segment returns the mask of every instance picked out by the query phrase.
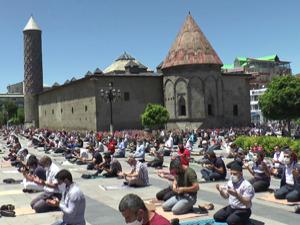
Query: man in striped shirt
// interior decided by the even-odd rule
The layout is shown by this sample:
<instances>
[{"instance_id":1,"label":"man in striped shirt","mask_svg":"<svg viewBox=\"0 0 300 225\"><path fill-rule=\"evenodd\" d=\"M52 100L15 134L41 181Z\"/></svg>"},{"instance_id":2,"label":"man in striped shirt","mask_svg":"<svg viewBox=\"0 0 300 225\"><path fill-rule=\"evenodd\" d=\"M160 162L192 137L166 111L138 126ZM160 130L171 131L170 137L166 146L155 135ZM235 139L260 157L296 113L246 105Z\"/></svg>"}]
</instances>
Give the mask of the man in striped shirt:
<instances>
[{"instance_id":1,"label":"man in striped shirt","mask_svg":"<svg viewBox=\"0 0 300 225\"><path fill-rule=\"evenodd\" d=\"M125 180L124 184L128 184L129 186L138 187L148 186L149 184L148 171L147 166L139 161L136 160L133 155L130 155L127 160L127 162L132 168L132 170L128 173L121 173L120 176L124 177L126 181Z\"/></svg>"}]
</instances>

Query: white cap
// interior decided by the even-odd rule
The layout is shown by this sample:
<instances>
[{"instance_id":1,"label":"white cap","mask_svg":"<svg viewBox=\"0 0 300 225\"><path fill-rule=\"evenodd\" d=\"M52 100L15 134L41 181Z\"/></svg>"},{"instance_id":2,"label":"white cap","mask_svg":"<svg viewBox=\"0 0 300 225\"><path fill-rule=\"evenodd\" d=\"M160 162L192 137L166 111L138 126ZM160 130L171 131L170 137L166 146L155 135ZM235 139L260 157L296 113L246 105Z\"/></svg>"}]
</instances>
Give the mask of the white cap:
<instances>
[{"instance_id":1,"label":"white cap","mask_svg":"<svg viewBox=\"0 0 300 225\"><path fill-rule=\"evenodd\" d=\"M23 30L23 31L32 30L37 30L41 31L41 30L35 21L32 16L31 16L29 20Z\"/></svg>"}]
</instances>

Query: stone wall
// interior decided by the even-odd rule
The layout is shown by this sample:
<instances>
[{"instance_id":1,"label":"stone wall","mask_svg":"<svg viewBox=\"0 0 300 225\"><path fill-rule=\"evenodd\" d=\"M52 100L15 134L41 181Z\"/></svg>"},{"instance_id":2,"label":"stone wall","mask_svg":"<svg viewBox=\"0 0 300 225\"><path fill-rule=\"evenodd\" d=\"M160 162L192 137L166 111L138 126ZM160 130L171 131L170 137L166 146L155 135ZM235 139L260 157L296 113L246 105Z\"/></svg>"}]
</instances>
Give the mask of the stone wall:
<instances>
[{"instance_id":1,"label":"stone wall","mask_svg":"<svg viewBox=\"0 0 300 225\"><path fill-rule=\"evenodd\" d=\"M249 90L248 80L247 76L225 76L221 74L220 70L217 66L203 65L201 66L178 67L164 71L164 93L165 105L170 114L170 121L168 124L168 128L178 128L183 129L187 128L212 127L231 126L230 124L241 126L248 125L250 121ZM233 109L234 105L237 105L238 115L233 117ZM182 109L181 105L185 102L185 115L182 114Z\"/></svg>"},{"instance_id":2,"label":"stone wall","mask_svg":"<svg viewBox=\"0 0 300 225\"><path fill-rule=\"evenodd\" d=\"M247 126L251 123L250 106L250 87L248 79L249 79L248 75L223 75L224 89L223 93L224 103L224 120L226 126ZM233 109L234 105L237 105L238 111L238 115L233 115Z\"/></svg>"},{"instance_id":3,"label":"stone wall","mask_svg":"<svg viewBox=\"0 0 300 225\"><path fill-rule=\"evenodd\" d=\"M140 115L144 110L148 103L154 103L163 104L162 76L115 76L100 76L96 79L85 78L57 88L45 92L39 96L39 111L40 127L45 127L54 129L79 130L109 130L110 118L110 106L105 100L100 97L100 89L108 89L108 82L113 82L115 88L121 90L122 98L113 104L113 119L114 129L141 129L141 124ZM129 95L129 99L125 101L124 96L125 91Z\"/></svg>"},{"instance_id":4,"label":"stone wall","mask_svg":"<svg viewBox=\"0 0 300 225\"><path fill-rule=\"evenodd\" d=\"M44 93L39 96L39 117L40 127L45 128L59 129L74 130L96 130L96 112L95 89L95 85L91 80L86 79L76 81L64 86L55 88Z\"/></svg>"},{"instance_id":5,"label":"stone wall","mask_svg":"<svg viewBox=\"0 0 300 225\"><path fill-rule=\"evenodd\" d=\"M110 122L110 111L109 104L104 101L100 96L100 88L106 89L109 82L113 82L115 89L121 89L122 99L117 102L113 103L113 122L115 130L126 129L138 129L142 128L140 116L143 111L148 103L155 103L163 105L163 104L162 76L138 76L129 75L127 76L109 76L103 77L97 81L97 90L99 94L97 94L97 126L98 130L108 130ZM124 96L125 92L129 94L129 100L124 100Z\"/></svg>"}]
</instances>

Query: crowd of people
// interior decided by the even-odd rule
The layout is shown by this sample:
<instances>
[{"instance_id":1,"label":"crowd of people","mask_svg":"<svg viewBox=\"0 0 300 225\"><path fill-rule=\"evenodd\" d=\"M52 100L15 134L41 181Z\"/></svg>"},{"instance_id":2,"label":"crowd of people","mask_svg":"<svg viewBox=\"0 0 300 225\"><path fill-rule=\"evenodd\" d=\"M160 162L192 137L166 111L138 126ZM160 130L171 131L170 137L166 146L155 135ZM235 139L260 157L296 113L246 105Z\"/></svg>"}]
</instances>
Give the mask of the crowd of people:
<instances>
[{"instance_id":1,"label":"crowd of people","mask_svg":"<svg viewBox=\"0 0 300 225\"><path fill-rule=\"evenodd\" d=\"M169 131L163 130L150 132L139 130L130 130L111 133L105 132L88 132L84 133L31 128L25 129L14 127L4 127L1 131L2 138L10 152L3 158L17 168L23 175L24 192L43 192L29 204L38 213L61 210L64 218L55 225L85 225L85 196L73 180L71 172L60 168L52 160L49 154L59 154L64 156L66 162L82 166L94 172L81 175L83 179L90 179L98 176L122 178L124 185L135 187L145 187L149 185L148 167L153 167L159 169L157 175L170 181L170 185L156 194L157 200L163 201L162 207L164 211L170 211L175 215L186 214L192 210L197 201L197 194L199 187L197 172L201 174L202 178L200 183L224 181L222 185L217 183L216 188L222 197L229 200L229 205L215 213L214 218L216 222L225 222L229 224L245 224L249 219L251 215L252 200L255 193L269 191L271 179L281 178L281 185L274 192L275 198L295 202L300 201L300 167L296 154L287 146L275 146L274 151L274 156L272 160L266 160L263 147L256 144L248 151L242 149L234 144L235 138L240 135L277 135L281 128L277 126L270 126L266 127L254 127L223 129L173 130ZM164 218L148 209L140 197L130 193L122 199L119 205L119 209L128 224L156 224L167 225L171 223ZM216 156L216 150L224 148L228 149L226 156L232 161L226 164L221 156ZM39 158L28 151L30 147L39 149L44 155ZM130 167L130 171L124 171L119 160L124 157ZM196 171L190 167L190 162L195 162L202 165L202 170ZM168 171L162 169L167 156L170 162ZM198 206L205 212L213 207L212 203L208 206ZM252 178L247 180L243 174L243 169L247 170ZM24 138L28 141L28 146L22 146L19 139ZM193 159L192 154L203 155L199 161ZM145 154L152 156L152 160L146 161ZM176 225L176 220L171 222ZM226 180L228 173L230 178Z\"/></svg>"}]
</instances>

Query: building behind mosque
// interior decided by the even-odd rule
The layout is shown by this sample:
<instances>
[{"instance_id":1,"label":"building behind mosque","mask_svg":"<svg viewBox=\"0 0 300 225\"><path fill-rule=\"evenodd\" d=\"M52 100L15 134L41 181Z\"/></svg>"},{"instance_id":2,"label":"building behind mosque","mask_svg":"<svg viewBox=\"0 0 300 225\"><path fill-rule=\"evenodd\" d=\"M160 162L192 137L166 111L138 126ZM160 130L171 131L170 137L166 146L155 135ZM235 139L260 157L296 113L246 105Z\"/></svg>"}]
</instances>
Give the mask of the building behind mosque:
<instances>
[{"instance_id":1,"label":"building behind mosque","mask_svg":"<svg viewBox=\"0 0 300 225\"><path fill-rule=\"evenodd\" d=\"M100 89L106 89L110 83L115 88L121 90L121 99L113 104L113 121L115 129L138 129L142 128L140 116L148 103L154 103L164 105L170 113L170 119L167 125L168 129L175 128L186 129L184 128L246 126L250 124L250 118L249 75L242 73L222 73L221 68L223 64L215 51L190 14L189 14L184 23L165 59L157 68L156 72L152 71L145 65L126 52L121 55L108 67L102 71L98 68L93 72L89 72L80 79L73 78L60 85L56 83L48 90L43 90L42 49L41 29L31 16L23 31L24 37L24 92L25 122L27 126L31 126L56 129L81 130L108 130L110 122L110 107L100 94Z\"/></svg>"}]
</instances>

